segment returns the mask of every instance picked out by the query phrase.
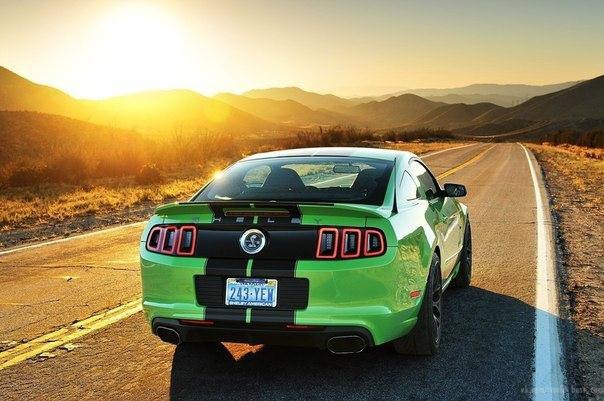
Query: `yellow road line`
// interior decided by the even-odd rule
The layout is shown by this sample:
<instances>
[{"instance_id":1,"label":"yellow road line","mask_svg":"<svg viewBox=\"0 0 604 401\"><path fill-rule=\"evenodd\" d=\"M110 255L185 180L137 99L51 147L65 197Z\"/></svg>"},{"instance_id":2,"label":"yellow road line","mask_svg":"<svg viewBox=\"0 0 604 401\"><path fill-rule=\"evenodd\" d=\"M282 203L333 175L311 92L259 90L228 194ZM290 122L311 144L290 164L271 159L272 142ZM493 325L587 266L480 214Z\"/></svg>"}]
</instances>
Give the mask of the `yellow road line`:
<instances>
[{"instance_id":1,"label":"yellow road line","mask_svg":"<svg viewBox=\"0 0 604 401\"><path fill-rule=\"evenodd\" d=\"M107 311L94 315L65 327L32 340L0 353L0 370L2 370L45 352L51 351L63 345L74 341L84 336L128 317L142 310L141 303L141 299L139 298Z\"/></svg>"},{"instance_id":2,"label":"yellow road line","mask_svg":"<svg viewBox=\"0 0 604 401\"><path fill-rule=\"evenodd\" d=\"M492 145L492 146L470 159L463 163L437 176L437 179L441 180L450 175L455 173L473 163L474 163L483 157L486 153L492 149L495 145Z\"/></svg>"},{"instance_id":3,"label":"yellow road line","mask_svg":"<svg viewBox=\"0 0 604 401\"><path fill-rule=\"evenodd\" d=\"M21 344L13 348L0 352L0 370L2 370L26 360L37 356L44 352L49 352L61 346L74 341L82 337L126 318L142 310L141 301L140 297L125 304L101 313L96 314L50 333L41 336L26 343ZM491 149L496 145L493 145L467 161L445 172L437 177L439 180L446 177L477 161L481 158Z\"/></svg>"}]
</instances>

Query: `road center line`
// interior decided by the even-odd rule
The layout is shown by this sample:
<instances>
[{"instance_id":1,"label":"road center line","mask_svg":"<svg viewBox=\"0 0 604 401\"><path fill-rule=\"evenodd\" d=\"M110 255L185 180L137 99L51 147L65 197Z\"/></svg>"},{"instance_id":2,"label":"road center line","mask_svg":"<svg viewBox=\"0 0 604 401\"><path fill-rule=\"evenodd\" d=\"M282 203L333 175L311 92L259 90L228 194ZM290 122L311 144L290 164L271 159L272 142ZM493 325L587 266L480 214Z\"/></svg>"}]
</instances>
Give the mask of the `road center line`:
<instances>
[{"instance_id":1,"label":"road center line","mask_svg":"<svg viewBox=\"0 0 604 401\"><path fill-rule=\"evenodd\" d=\"M430 157L446 152L453 150L454 150L476 145L479 143L472 143L470 144L462 145L437 151L432 152L422 155L418 155L421 159Z\"/></svg>"},{"instance_id":2,"label":"road center line","mask_svg":"<svg viewBox=\"0 0 604 401\"><path fill-rule=\"evenodd\" d=\"M127 303L101 313L93 315L87 318L36 338L28 342L2 352L0 352L0 371L4 369L36 356L44 352L51 351L69 342L72 342L86 335L99 330L105 327L134 315L142 310L141 298L137 298ZM125 226L115 227L108 229L81 235L71 238L67 238L10 250L15 251L34 248L47 244L61 242L72 239L126 227L143 223L133 223ZM495 146L495 144L467 161L445 172L438 177L439 179L455 172L475 162ZM5 253L11 253L6 250Z\"/></svg>"},{"instance_id":3,"label":"road center line","mask_svg":"<svg viewBox=\"0 0 604 401\"><path fill-rule=\"evenodd\" d=\"M488 148L470 159L464 162L459 165L448 170L437 176L437 179L441 180L452 174L453 174L467 166L473 163L474 163L480 159L489 151L496 146L494 145L493 145Z\"/></svg>"},{"instance_id":4,"label":"road center line","mask_svg":"<svg viewBox=\"0 0 604 401\"><path fill-rule=\"evenodd\" d=\"M16 346L0 353L0 370L2 370L45 352L53 350L67 343L72 342L84 336L128 317L142 310L140 298L134 300L107 311L96 314L50 333L44 335L30 341Z\"/></svg>"},{"instance_id":5,"label":"road center line","mask_svg":"<svg viewBox=\"0 0 604 401\"><path fill-rule=\"evenodd\" d=\"M536 206L537 263L536 288L535 323L535 355L533 381L533 401L561 401L568 400L568 392L562 362L562 347L559 334L558 323L558 303L555 264L552 240L552 231L547 229L547 225L552 225L548 205L544 204L542 193L547 199L547 195L537 175L530 153L523 145L519 144L524 150L528 163L532 179Z\"/></svg>"}]
</instances>

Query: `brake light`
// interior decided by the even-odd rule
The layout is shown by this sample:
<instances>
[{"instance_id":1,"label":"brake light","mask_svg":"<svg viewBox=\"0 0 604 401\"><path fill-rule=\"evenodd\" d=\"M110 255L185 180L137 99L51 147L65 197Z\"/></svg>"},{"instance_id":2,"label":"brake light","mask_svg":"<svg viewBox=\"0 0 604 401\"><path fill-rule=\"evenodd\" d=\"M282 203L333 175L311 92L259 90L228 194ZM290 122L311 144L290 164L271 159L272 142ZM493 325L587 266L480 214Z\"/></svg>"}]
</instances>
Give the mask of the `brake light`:
<instances>
[{"instance_id":1,"label":"brake light","mask_svg":"<svg viewBox=\"0 0 604 401\"><path fill-rule=\"evenodd\" d=\"M166 254L170 254L174 253L175 246L176 242L176 238L178 233L178 229L174 226L170 226L165 228L161 250L161 252Z\"/></svg>"},{"instance_id":2,"label":"brake light","mask_svg":"<svg viewBox=\"0 0 604 401\"><path fill-rule=\"evenodd\" d=\"M195 250L197 229L193 226L182 226L180 229L180 234L178 235L178 239L177 243L176 250L177 255L186 256L192 256Z\"/></svg>"},{"instance_id":3,"label":"brake light","mask_svg":"<svg viewBox=\"0 0 604 401\"><path fill-rule=\"evenodd\" d=\"M384 253L385 243L384 237L381 231L373 230L365 230L365 243L364 252L363 252L365 256L376 256Z\"/></svg>"},{"instance_id":4,"label":"brake light","mask_svg":"<svg viewBox=\"0 0 604 401\"><path fill-rule=\"evenodd\" d=\"M149 233L147 241L147 249L155 252L159 251L160 245L162 241L163 229L160 227L153 227Z\"/></svg>"},{"instance_id":5,"label":"brake light","mask_svg":"<svg viewBox=\"0 0 604 401\"><path fill-rule=\"evenodd\" d=\"M361 250L361 230L357 229L343 229L341 252L341 258L350 258L359 257Z\"/></svg>"},{"instance_id":6,"label":"brake light","mask_svg":"<svg viewBox=\"0 0 604 401\"><path fill-rule=\"evenodd\" d=\"M147 239L146 248L150 251L169 255L188 256L194 255L196 246L197 228L192 225L186 225L184 226L157 226L152 228L149 233Z\"/></svg>"},{"instance_id":7,"label":"brake light","mask_svg":"<svg viewBox=\"0 0 604 401\"><path fill-rule=\"evenodd\" d=\"M380 230L374 229L342 228L330 227L319 228L316 252L316 258L323 259L332 259L339 258L346 259L362 257L369 257L382 255L385 252L386 246L384 234Z\"/></svg>"},{"instance_id":8,"label":"brake light","mask_svg":"<svg viewBox=\"0 0 604 401\"><path fill-rule=\"evenodd\" d=\"M338 252L338 230L335 228L321 228L318 235L319 239L317 244L316 257L319 258L323 258L332 259L336 257Z\"/></svg>"}]
</instances>

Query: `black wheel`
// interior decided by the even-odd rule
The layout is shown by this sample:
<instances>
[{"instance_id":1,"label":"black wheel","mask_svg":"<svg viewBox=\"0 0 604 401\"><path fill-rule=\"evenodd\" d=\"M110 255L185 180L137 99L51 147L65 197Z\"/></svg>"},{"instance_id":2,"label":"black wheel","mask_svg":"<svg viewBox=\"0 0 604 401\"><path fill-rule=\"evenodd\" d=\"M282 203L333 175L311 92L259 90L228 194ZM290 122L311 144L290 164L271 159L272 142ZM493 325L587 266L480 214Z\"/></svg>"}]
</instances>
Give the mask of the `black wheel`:
<instances>
[{"instance_id":1,"label":"black wheel","mask_svg":"<svg viewBox=\"0 0 604 401\"><path fill-rule=\"evenodd\" d=\"M435 253L433 257L422 303L418 316L418 320L415 326L409 334L394 341L393 344L396 351L401 354L420 355L435 355L440 344L442 317L442 282L439 256Z\"/></svg>"},{"instance_id":2,"label":"black wheel","mask_svg":"<svg viewBox=\"0 0 604 401\"><path fill-rule=\"evenodd\" d=\"M464 235L464 241L463 246L460 257L460 266L457 274L451 283L452 287L457 288L465 288L470 286L472 273L472 249L471 228L469 219L466 224L466 227Z\"/></svg>"}]
</instances>

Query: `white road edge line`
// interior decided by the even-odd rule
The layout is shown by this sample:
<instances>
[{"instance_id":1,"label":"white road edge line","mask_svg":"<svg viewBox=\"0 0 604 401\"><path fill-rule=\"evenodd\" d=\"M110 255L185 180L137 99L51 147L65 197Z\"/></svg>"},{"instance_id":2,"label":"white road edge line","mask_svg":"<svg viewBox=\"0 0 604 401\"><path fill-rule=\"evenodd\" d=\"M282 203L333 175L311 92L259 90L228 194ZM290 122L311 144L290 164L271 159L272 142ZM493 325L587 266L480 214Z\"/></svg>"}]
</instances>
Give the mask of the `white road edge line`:
<instances>
[{"instance_id":1,"label":"white road edge line","mask_svg":"<svg viewBox=\"0 0 604 401\"><path fill-rule=\"evenodd\" d=\"M70 241L76 239L83 238L113 231L121 229L138 225L142 225L144 221L132 223L106 228L93 231L68 237L52 240L19 247L8 249L9 250L0 251L0 256L22 251L24 250L28 250L58 243Z\"/></svg>"},{"instance_id":2,"label":"white road edge line","mask_svg":"<svg viewBox=\"0 0 604 401\"><path fill-rule=\"evenodd\" d=\"M564 401L569 399L566 377L562 364L562 347L558 324L558 301L556 275L552 231L548 228L552 223L548 205L543 202L547 197L547 193L542 180L537 174L531 154L522 144L518 143L524 151L527 159L532 179L535 196L536 212L537 258L535 321L535 353L532 394L532 399L536 401Z\"/></svg>"}]
</instances>

